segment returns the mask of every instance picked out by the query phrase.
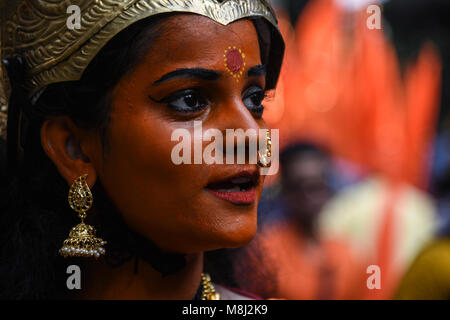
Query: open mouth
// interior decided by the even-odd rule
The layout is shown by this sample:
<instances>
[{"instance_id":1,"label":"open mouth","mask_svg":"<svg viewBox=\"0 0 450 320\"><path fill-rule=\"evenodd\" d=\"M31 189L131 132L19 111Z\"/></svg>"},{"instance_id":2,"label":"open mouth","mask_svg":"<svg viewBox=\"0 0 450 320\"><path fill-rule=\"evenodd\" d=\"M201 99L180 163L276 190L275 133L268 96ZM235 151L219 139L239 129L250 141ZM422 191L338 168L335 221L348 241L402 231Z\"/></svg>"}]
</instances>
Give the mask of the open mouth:
<instances>
[{"instance_id":1,"label":"open mouth","mask_svg":"<svg viewBox=\"0 0 450 320\"><path fill-rule=\"evenodd\" d=\"M234 204L243 205L249 205L254 203L256 199L256 187L259 183L259 171L251 172L245 171L224 179L209 184L204 188L216 197Z\"/></svg>"}]
</instances>

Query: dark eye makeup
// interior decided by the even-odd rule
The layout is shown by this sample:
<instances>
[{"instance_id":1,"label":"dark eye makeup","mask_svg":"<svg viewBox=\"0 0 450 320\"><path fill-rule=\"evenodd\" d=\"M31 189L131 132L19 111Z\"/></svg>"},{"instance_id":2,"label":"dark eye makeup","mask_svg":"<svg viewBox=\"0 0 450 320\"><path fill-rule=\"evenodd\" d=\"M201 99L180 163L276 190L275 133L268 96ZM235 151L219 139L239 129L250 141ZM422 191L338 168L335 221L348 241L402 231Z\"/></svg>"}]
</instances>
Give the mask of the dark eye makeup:
<instances>
[{"instance_id":1,"label":"dark eye makeup","mask_svg":"<svg viewBox=\"0 0 450 320\"><path fill-rule=\"evenodd\" d=\"M167 104L167 106L177 112L184 113L195 113L200 111L207 107L208 101L201 92L195 89L186 89L174 93L167 97L160 100L156 100L151 97L148 97L154 102Z\"/></svg>"},{"instance_id":2,"label":"dark eye makeup","mask_svg":"<svg viewBox=\"0 0 450 320\"><path fill-rule=\"evenodd\" d=\"M170 108L176 112L183 113L183 114L198 113L207 107L210 103L203 93L197 89L186 89L174 93L160 100L156 100L150 96L149 97L153 102L165 104ZM244 92L242 100L244 104L257 118L261 118L264 110L262 102L266 96L265 90L257 86L252 86Z\"/></svg>"},{"instance_id":3,"label":"dark eye makeup","mask_svg":"<svg viewBox=\"0 0 450 320\"><path fill-rule=\"evenodd\" d=\"M266 92L261 88L257 86L253 86L246 90L243 96L243 101L245 106L253 113L259 118L261 118L263 114L264 110L264 106L262 104L263 101L266 97Z\"/></svg>"}]
</instances>

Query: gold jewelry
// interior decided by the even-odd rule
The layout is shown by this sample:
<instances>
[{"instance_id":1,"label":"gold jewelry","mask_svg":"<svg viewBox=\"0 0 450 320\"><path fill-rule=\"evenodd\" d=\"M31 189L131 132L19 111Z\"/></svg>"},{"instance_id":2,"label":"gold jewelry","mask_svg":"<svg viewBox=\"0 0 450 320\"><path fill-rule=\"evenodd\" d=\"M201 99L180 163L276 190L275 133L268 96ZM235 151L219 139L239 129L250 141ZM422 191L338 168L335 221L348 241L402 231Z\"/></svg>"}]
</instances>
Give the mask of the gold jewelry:
<instances>
[{"instance_id":1,"label":"gold jewelry","mask_svg":"<svg viewBox=\"0 0 450 320\"><path fill-rule=\"evenodd\" d=\"M25 85L30 97L49 84L58 82L79 80L88 64L106 43L125 28L138 21L158 14L174 12L199 14L212 19L219 23L226 25L243 18L260 16L265 19L278 31L277 21L273 10L267 0L226 0L222 1L214 0L80 0L75 2L79 10L80 26L70 27L68 23L77 13L67 13L70 2L66 1L44 0L35 1L31 0L15 0L6 2L0 9L3 15L0 19L2 23L1 27L4 32L0 51L3 59L19 55L23 56L30 72ZM277 52L281 47L276 47Z\"/></svg>"},{"instance_id":2,"label":"gold jewelry","mask_svg":"<svg viewBox=\"0 0 450 320\"><path fill-rule=\"evenodd\" d=\"M263 41L271 44L264 57L263 63L267 66L266 89L274 89L280 72L284 49L284 42L280 32L275 14L268 0L78 0L75 7L69 1L43 0L11 0L9 1L0 1L0 27L1 31L0 51L1 61L14 57L22 57L28 70L22 86L29 98L36 100L45 87L53 83L79 80L91 61L110 39L129 26L143 19L160 14L177 12L198 14L209 18L221 24L226 25L243 18L260 17L269 22L270 30L264 30L260 22L255 22L259 34L266 34L270 38ZM6 122L10 88L9 80L0 66L0 95L6 103L0 103L0 136L6 137ZM68 26L76 18L80 23L76 25Z\"/></svg>"},{"instance_id":3,"label":"gold jewelry","mask_svg":"<svg viewBox=\"0 0 450 320\"><path fill-rule=\"evenodd\" d=\"M91 208L93 201L93 197L91 192L87 183L87 174L86 174L76 179L70 188L68 198L69 203L71 208L78 213L81 220L81 223L72 228L67 239L64 241L63 246L59 251L63 257L93 257L97 258L105 254L105 250L102 246L107 243L101 239L96 237L96 230L91 225L84 224L84 220L86 217L86 212Z\"/></svg>"},{"instance_id":4,"label":"gold jewelry","mask_svg":"<svg viewBox=\"0 0 450 320\"><path fill-rule=\"evenodd\" d=\"M269 130L267 130L266 137L266 146L265 150L259 150L258 153L258 165L263 168L267 168L271 166L271 161L270 157L272 156L271 153L271 139L270 135Z\"/></svg>"},{"instance_id":5,"label":"gold jewelry","mask_svg":"<svg viewBox=\"0 0 450 320\"><path fill-rule=\"evenodd\" d=\"M202 295L201 299L204 300L220 300L221 298L220 293L216 292L211 280L209 274L203 273L201 274L202 288Z\"/></svg>"}]
</instances>

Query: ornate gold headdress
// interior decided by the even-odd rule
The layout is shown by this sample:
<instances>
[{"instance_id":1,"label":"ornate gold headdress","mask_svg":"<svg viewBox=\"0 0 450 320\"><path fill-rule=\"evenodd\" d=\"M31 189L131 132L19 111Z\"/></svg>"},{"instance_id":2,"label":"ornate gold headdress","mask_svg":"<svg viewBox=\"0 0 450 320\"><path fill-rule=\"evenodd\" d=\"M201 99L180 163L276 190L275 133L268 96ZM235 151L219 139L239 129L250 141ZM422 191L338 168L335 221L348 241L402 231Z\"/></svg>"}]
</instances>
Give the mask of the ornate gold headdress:
<instances>
[{"instance_id":1,"label":"ornate gold headdress","mask_svg":"<svg viewBox=\"0 0 450 320\"><path fill-rule=\"evenodd\" d=\"M90 62L107 42L125 28L142 19L162 13L179 12L193 13L205 16L225 25L245 17L261 17L268 21L276 32L272 32L280 40L278 52L283 52L283 43L278 31L277 22L273 11L267 0L80 0L76 1L64 0L4 0L0 2L2 15L1 20L1 53L2 59L18 56L22 57L27 69L23 87L30 98L51 83L79 80ZM69 18L78 14L80 24L69 27ZM0 109L0 135L4 127L1 122L6 117ZM3 112L5 111L8 92L5 91L2 98L5 102ZM280 67L276 65L274 78L276 83ZM8 87L3 75L3 90L8 91ZM281 57L277 57L278 63L281 64ZM75 10L72 5L76 5Z\"/></svg>"}]
</instances>

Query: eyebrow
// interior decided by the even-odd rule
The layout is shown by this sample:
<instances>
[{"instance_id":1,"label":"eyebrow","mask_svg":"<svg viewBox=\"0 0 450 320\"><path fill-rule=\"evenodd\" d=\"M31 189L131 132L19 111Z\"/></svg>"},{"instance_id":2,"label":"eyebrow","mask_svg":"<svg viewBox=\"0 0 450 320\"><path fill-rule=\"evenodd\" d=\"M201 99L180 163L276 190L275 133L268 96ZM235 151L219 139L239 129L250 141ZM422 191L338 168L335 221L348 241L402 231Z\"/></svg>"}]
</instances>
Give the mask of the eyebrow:
<instances>
[{"instance_id":1,"label":"eyebrow","mask_svg":"<svg viewBox=\"0 0 450 320\"><path fill-rule=\"evenodd\" d=\"M168 73L164 75L153 83L153 85L157 85L172 79L181 78L198 78L204 80L214 81L220 78L221 74L219 71L205 69L203 68L180 68L182 69L177 69ZM249 69L247 73L247 77L262 76L266 76L266 69L264 65L258 65Z\"/></svg>"},{"instance_id":2,"label":"eyebrow","mask_svg":"<svg viewBox=\"0 0 450 320\"><path fill-rule=\"evenodd\" d=\"M183 68L181 69L177 69L164 75L152 84L155 85L165 82L172 79L179 78L198 78L203 80L207 80L211 81L219 79L221 74L219 71L211 70L200 68Z\"/></svg>"},{"instance_id":3,"label":"eyebrow","mask_svg":"<svg viewBox=\"0 0 450 320\"><path fill-rule=\"evenodd\" d=\"M247 73L247 77L261 76L265 76L266 74L266 69L264 65L258 65L249 69Z\"/></svg>"}]
</instances>

